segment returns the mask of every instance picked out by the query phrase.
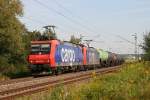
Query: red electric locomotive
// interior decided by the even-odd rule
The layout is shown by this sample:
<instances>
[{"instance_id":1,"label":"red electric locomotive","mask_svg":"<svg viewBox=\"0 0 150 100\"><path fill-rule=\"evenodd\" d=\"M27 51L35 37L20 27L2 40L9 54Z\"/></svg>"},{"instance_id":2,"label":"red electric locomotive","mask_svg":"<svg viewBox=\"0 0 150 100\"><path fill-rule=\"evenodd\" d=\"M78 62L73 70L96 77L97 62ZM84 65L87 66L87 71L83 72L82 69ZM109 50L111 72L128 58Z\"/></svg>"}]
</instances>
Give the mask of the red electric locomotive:
<instances>
[{"instance_id":1,"label":"red electric locomotive","mask_svg":"<svg viewBox=\"0 0 150 100\"><path fill-rule=\"evenodd\" d=\"M80 69L84 70L90 68L95 68L92 66L97 66L100 64L99 61L98 52L93 48L89 48L83 45L81 46L82 45L73 44L68 42L64 42L57 40L51 40L47 41L32 41L31 44L31 51L29 56L28 57L29 67L33 74L34 73L40 73L44 72L55 73L60 73L64 71L69 71L74 70L72 71L82 70Z\"/></svg>"}]
</instances>

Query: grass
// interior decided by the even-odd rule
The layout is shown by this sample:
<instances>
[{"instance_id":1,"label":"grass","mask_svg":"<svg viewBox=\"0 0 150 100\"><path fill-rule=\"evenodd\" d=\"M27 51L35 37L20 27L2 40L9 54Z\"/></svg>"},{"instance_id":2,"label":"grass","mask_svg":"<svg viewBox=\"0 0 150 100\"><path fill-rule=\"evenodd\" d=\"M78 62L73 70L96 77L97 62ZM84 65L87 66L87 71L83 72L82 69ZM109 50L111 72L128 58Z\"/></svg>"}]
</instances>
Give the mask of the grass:
<instances>
[{"instance_id":1,"label":"grass","mask_svg":"<svg viewBox=\"0 0 150 100\"><path fill-rule=\"evenodd\" d=\"M18 99L23 100L149 100L150 98L150 62L137 62L135 63L130 63L122 65L123 67L119 72L111 73L95 77L97 76L93 75L93 79L90 82L78 84L68 85L70 86L64 86L62 85L55 88L49 90L49 91L31 95L32 96L26 96Z\"/></svg>"}]
</instances>

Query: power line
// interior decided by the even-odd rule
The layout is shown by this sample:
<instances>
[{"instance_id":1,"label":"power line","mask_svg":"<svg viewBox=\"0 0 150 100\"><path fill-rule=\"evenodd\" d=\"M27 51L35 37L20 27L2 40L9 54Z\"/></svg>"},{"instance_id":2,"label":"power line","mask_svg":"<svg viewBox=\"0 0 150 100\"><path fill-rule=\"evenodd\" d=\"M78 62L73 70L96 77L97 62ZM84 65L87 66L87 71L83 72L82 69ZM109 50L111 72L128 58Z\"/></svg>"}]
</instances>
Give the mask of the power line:
<instances>
[{"instance_id":1,"label":"power line","mask_svg":"<svg viewBox=\"0 0 150 100\"><path fill-rule=\"evenodd\" d=\"M43 22L33 19L29 17L24 17L26 16L22 17L18 17L19 19L23 21L23 19L26 19L35 23L39 25L44 24ZM32 26L25 24L25 26L30 27Z\"/></svg>"},{"instance_id":2,"label":"power line","mask_svg":"<svg viewBox=\"0 0 150 100\"><path fill-rule=\"evenodd\" d=\"M22 16L24 17L19 17L20 19L24 19L23 18L31 21L36 23L40 25L42 24L46 25L44 24L48 24L46 23L36 19L30 18L32 17ZM65 29L59 26L55 27L61 30L66 31ZM41 28L43 27L42 25ZM72 26L71 28L73 28ZM41 29L40 28L40 30L41 30Z\"/></svg>"},{"instance_id":3,"label":"power line","mask_svg":"<svg viewBox=\"0 0 150 100\"><path fill-rule=\"evenodd\" d=\"M72 19L64 14L51 7L46 5L38 0L35 0L35 2L49 10L50 10L63 17L73 23L81 26L85 29L91 31L89 32L93 32L94 31L92 31L86 26L77 21ZM95 33L96 32L94 32L94 33Z\"/></svg>"},{"instance_id":4,"label":"power line","mask_svg":"<svg viewBox=\"0 0 150 100\"><path fill-rule=\"evenodd\" d=\"M40 25L43 24L45 25L46 23L32 18L30 17L22 16L24 17L20 17L20 19L24 18L31 21L36 23ZM67 31L61 27L56 27L62 30ZM42 26L41 27L42 29Z\"/></svg>"},{"instance_id":5,"label":"power line","mask_svg":"<svg viewBox=\"0 0 150 100\"><path fill-rule=\"evenodd\" d=\"M34 22L35 22L39 24L46 24L43 22L29 17L24 16L24 18L25 18Z\"/></svg>"},{"instance_id":6,"label":"power line","mask_svg":"<svg viewBox=\"0 0 150 100\"><path fill-rule=\"evenodd\" d=\"M65 10L66 12L68 12L71 16L75 17L75 15L68 9L65 7L60 3L57 0L53 0L58 6L59 7ZM78 15L76 15L76 18L80 19L80 21L82 21L83 22L84 21L84 23L86 22L87 24L88 20L85 20L85 18L83 19L81 16ZM85 24L82 25L87 26ZM82 19L82 20L81 20ZM88 27L89 28L89 27ZM91 28L90 29L91 29ZM92 30L93 30L93 29Z\"/></svg>"},{"instance_id":7,"label":"power line","mask_svg":"<svg viewBox=\"0 0 150 100\"><path fill-rule=\"evenodd\" d=\"M119 35L116 35L116 36L125 41L131 44L134 44L134 42L132 42L125 38Z\"/></svg>"},{"instance_id":8,"label":"power line","mask_svg":"<svg viewBox=\"0 0 150 100\"><path fill-rule=\"evenodd\" d=\"M67 12L72 15L72 12L59 3L57 0L53 0L56 4Z\"/></svg>"},{"instance_id":9,"label":"power line","mask_svg":"<svg viewBox=\"0 0 150 100\"><path fill-rule=\"evenodd\" d=\"M98 41L94 40L91 42L101 43L105 43L105 41Z\"/></svg>"},{"instance_id":10,"label":"power line","mask_svg":"<svg viewBox=\"0 0 150 100\"><path fill-rule=\"evenodd\" d=\"M49 7L50 9L51 10L59 15L65 17L63 18L67 18L67 17L54 9L50 7L45 5L46 4L41 3L40 1L36 0L35 2L39 4L48 10L49 10ZM76 30L74 27L68 26L71 28Z\"/></svg>"},{"instance_id":11,"label":"power line","mask_svg":"<svg viewBox=\"0 0 150 100\"><path fill-rule=\"evenodd\" d=\"M134 48L134 52L136 56L135 57L135 58L139 57L139 50L140 46L142 48L144 47L142 45L137 43L137 33L136 33L131 36L134 36L135 42L132 42L127 39L122 37L118 35L116 36L127 42L135 46ZM138 53L138 57L137 55Z\"/></svg>"},{"instance_id":12,"label":"power line","mask_svg":"<svg viewBox=\"0 0 150 100\"><path fill-rule=\"evenodd\" d=\"M125 38L119 35L116 35L118 37L123 40L131 44L135 45L135 42L132 42ZM137 39L136 39L136 46L143 47L141 44L137 44ZM134 36L133 34L132 36ZM137 37L136 38L137 38Z\"/></svg>"}]
</instances>

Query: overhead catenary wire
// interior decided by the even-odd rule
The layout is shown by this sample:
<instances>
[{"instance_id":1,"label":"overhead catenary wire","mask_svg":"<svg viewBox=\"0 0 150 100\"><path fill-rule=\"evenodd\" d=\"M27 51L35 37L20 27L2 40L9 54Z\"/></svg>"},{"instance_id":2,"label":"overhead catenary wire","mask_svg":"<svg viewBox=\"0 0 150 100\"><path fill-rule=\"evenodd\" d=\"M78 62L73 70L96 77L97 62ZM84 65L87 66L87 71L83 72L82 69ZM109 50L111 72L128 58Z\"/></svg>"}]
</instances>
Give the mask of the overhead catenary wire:
<instances>
[{"instance_id":1,"label":"overhead catenary wire","mask_svg":"<svg viewBox=\"0 0 150 100\"><path fill-rule=\"evenodd\" d=\"M23 17L19 17L20 19L24 19L23 18L31 21L37 24L41 25L41 24L46 25L47 23L41 21L30 17L24 16ZM61 27L56 27L59 28L61 30L67 31ZM42 28L43 26L40 27ZM41 30L41 29L40 28L40 30Z\"/></svg>"},{"instance_id":2,"label":"overhead catenary wire","mask_svg":"<svg viewBox=\"0 0 150 100\"><path fill-rule=\"evenodd\" d=\"M75 15L74 13L65 7L60 3L59 2L58 0L53 0L53 3L54 1L56 5L57 3L58 7L59 7L66 11L68 13L73 17L77 18L77 19L81 21L79 22L87 23L88 21L88 20L84 18L84 19L80 16L79 15ZM84 24L82 24L91 30L95 31L96 30L91 27L90 28ZM93 27L93 24L92 25ZM95 25L94 24L94 26L95 26Z\"/></svg>"},{"instance_id":3,"label":"overhead catenary wire","mask_svg":"<svg viewBox=\"0 0 150 100\"><path fill-rule=\"evenodd\" d=\"M33 22L35 22L39 24L46 24L44 22L34 19L30 17L23 16L24 18L29 20Z\"/></svg>"},{"instance_id":4,"label":"overhead catenary wire","mask_svg":"<svg viewBox=\"0 0 150 100\"><path fill-rule=\"evenodd\" d=\"M134 43L136 42L132 42L125 38L119 35L116 35L116 36L125 41L131 44L139 47L144 47L140 44L135 43L137 44ZM136 41L137 41L137 40L136 39Z\"/></svg>"},{"instance_id":5,"label":"overhead catenary wire","mask_svg":"<svg viewBox=\"0 0 150 100\"><path fill-rule=\"evenodd\" d=\"M34 23L35 23L35 25L39 24L37 25L45 24L43 22L33 19L29 17L24 16L22 17L17 17L21 20L19 21L25 22L22 20L26 20L25 19L30 21ZM32 26L26 23L25 26L28 27L32 27ZM42 28L38 29L41 30L41 29ZM40 27L41 27L41 26L40 25Z\"/></svg>"},{"instance_id":6,"label":"overhead catenary wire","mask_svg":"<svg viewBox=\"0 0 150 100\"><path fill-rule=\"evenodd\" d=\"M125 38L119 35L116 35L116 37L118 37L123 40L131 44L135 44L136 43L132 42Z\"/></svg>"},{"instance_id":7,"label":"overhead catenary wire","mask_svg":"<svg viewBox=\"0 0 150 100\"><path fill-rule=\"evenodd\" d=\"M66 16L58 12L54 9L48 6L46 6L45 5L45 4L39 2L41 1L35 0L37 1L33 0L40 5L45 8L46 7L46 8L48 11L51 10L56 13L61 16L66 17ZM70 24L69 28L76 30L76 28L71 26ZM62 27L61 29L64 30ZM60 29L60 27L58 28ZM48 9L48 7L49 7L49 8ZM52 9L49 9L50 8ZM55 11L56 11L57 12L55 12ZM45 22L45 24L46 24L46 23Z\"/></svg>"},{"instance_id":8,"label":"overhead catenary wire","mask_svg":"<svg viewBox=\"0 0 150 100\"><path fill-rule=\"evenodd\" d=\"M39 5L44 4L43 7L45 7L45 5L47 6L46 7L49 11L50 8L54 10L52 11L55 11L56 14L56 11L58 15L59 14L61 16L65 17L65 19L66 19L76 24L80 25L82 24L80 24L77 22L73 20L69 17L55 9L54 9L51 7L45 4L45 3L39 3L41 4ZM40 1L38 0L37 0L35 1ZM84 29L86 29L85 26ZM132 45L131 41L130 42ZM36 22L38 22L37 20ZM40 21L39 23L41 23ZM96 42L95 40L94 42ZM101 43L100 41L99 43ZM68 18L69 18L70 19L68 19ZM84 26L82 26L82 27L83 27ZM129 42L129 41L128 40L128 42Z\"/></svg>"},{"instance_id":9,"label":"overhead catenary wire","mask_svg":"<svg viewBox=\"0 0 150 100\"><path fill-rule=\"evenodd\" d=\"M49 6L48 6L40 1L38 0L34 0L35 2L47 9L52 11L57 14L63 17L67 20L71 22L80 26L83 26L80 28L84 29L83 28L87 31L87 30L91 32L89 33L93 32L91 33L96 33L94 32L86 26L75 20L67 16L61 12L60 12L57 10Z\"/></svg>"},{"instance_id":10,"label":"overhead catenary wire","mask_svg":"<svg viewBox=\"0 0 150 100\"><path fill-rule=\"evenodd\" d=\"M25 19L26 19L40 25L42 24L44 25L48 24L44 22L33 18L34 17L28 17L30 16L26 17L28 16L22 16L24 17L19 17L19 19L22 19L20 20ZM66 31L65 29L61 27L56 27L61 30ZM42 30L43 25L42 27L41 25L41 28L38 30ZM88 36L87 35L87 37L88 37Z\"/></svg>"}]
</instances>

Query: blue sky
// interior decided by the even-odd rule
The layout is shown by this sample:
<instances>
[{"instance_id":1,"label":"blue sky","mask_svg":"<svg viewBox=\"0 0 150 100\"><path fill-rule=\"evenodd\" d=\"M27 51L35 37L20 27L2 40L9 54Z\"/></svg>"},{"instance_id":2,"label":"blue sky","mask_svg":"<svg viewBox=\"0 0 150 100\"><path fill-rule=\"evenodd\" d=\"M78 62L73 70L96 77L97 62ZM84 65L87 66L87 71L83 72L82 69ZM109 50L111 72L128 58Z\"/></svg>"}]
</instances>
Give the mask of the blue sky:
<instances>
[{"instance_id":1,"label":"blue sky","mask_svg":"<svg viewBox=\"0 0 150 100\"><path fill-rule=\"evenodd\" d=\"M29 30L42 30L42 27L46 25L53 25L57 26L57 29L56 29L58 37L63 40L69 40L70 36L74 35L77 37L79 37L81 33L84 36L86 36L82 39L93 39L98 42L92 42L91 45L92 46L106 50L109 50L113 52L120 53L134 53L134 45L127 42L116 36L118 36L118 35L131 41L134 42L134 38L133 38L132 34L137 33L138 39L138 43L142 43L143 41L143 34L144 34L150 30L149 25L150 27L150 1L148 0L21 0L24 6L24 16L20 19L26 26ZM141 54L142 50L140 50Z\"/></svg>"}]
</instances>

